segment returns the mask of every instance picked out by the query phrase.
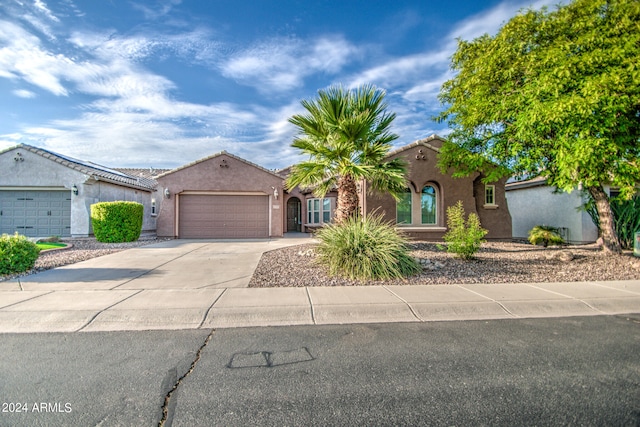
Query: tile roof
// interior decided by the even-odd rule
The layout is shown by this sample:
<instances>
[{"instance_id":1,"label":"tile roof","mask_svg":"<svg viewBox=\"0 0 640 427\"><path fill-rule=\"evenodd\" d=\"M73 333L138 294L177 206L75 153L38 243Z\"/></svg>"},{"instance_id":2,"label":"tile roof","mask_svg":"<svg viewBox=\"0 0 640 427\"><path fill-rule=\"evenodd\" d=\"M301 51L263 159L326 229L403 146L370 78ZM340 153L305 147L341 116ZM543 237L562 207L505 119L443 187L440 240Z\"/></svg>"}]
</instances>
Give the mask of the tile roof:
<instances>
[{"instance_id":1,"label":"tile roof","mask_svg":"<svg viewBox=\"0 0 640 427\"><path fill-rule=\"evenodd\" d=\"M77 159L41 148L32 146L27 144L21 144L0 152L0 154L17 148L26 150L39 155L69 168L90 176L97 180L105 181L133 188L151 191L156 188L157 182L151 178L140 176L133 176L124 172L87 161Z\"/></svg>"},{"instance_id":2,"label":"tile roof","mask_svg":"<svg viewBox=\"0 0 640 427\"><path fill-rule=\"evenodd\" d=\"M261 170L273 175L277 176L282 179L282 176L275 171L267 169L261 166L251 162L247 160L232 154L226 151L222 151L206 157L178 167L174 169L168 171L155 176L157 178L165 176L195 165L200 163L220 156L225 155Z\"/></svg>"}]
</instances>

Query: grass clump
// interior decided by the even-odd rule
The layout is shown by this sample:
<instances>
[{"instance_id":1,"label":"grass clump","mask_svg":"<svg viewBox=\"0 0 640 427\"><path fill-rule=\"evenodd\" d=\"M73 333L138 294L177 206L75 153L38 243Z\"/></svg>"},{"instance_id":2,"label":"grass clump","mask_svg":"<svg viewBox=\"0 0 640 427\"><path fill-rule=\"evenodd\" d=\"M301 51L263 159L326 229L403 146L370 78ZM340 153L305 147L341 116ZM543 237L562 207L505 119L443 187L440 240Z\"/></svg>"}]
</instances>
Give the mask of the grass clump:
<instances>
[{"instance_id":1,"label":"grass clump","mask_svg":"<svg viewBox=\"0 0 640 427\"><path fill-rule=\"evenodd\" d=\"M330 224L319 230L316 235L320 241L317 251L319 262L327 266L331 275L336 275L359 280L375 280L401 278L416 274L421 271L421 267L413 257L409 255L409 250L404 236L390 224L383 221L381 215L372 214L364 218L357 216L351 217L339 224Z\"/></svg>"},{"instance_id":2,"label":"grass clump","mask_svg":"<svg viewBox=\"0 0 640 427\"><path fill-rule=\"evenodd\" d=\"M13 235L3 234L0 238L0 274L6 274L21 273L33 268L34 264L38 257L40 250L35 243L31 241L25 236L16 233Z\"/></svg>"},{"instance_id":3,"label":"grass clump","mask_svg":"<svg viewBox=\"0 0 640 427\"><path fill-rule=\"evenodd\" d=\"M447 208L447 218L448 232L442 237L447 244L447 251L454 254L463 259L471 259L480 248L481 244L485 242L484 237L488 232L486 229L482 228L478 215L474 213L470 213L465 223L465 212L463 206L462 201L458 201L455 205Z\"/></svg>"},{"instance_id":4,"label":"grass clump","mask_svg":"<svg viewBox=\"0 0 640 427\"><path fill-rule=\"evenodd\" d=\"M531 244L536 245L542 243L545 248L549 245L560 245L565 243L564 239L561 236L558 228L550 226L542 225L538 225L531 229L528 235L528 239Z\"/></svg>"}]
</instances>

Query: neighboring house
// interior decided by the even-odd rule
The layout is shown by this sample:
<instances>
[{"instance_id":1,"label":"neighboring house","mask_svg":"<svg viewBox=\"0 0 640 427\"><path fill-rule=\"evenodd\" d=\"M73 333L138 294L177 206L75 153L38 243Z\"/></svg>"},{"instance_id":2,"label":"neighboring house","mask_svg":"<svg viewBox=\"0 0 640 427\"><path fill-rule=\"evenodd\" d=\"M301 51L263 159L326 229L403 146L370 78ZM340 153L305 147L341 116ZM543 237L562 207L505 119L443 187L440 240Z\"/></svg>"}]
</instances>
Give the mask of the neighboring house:
<instances>
[{"instance_id":1,"label":"neighboring house","mask_svg":"<svg viewBox=\"0 0 640 427\"><path fill-rule=\"evenodd\" d=\"M362 208L365 213L378 212L383 215L384 219L395 223L412 238L424 240L440 240L447 231L446 209L461 200L466 214L475 213L479 216L482 226L489 231L486 238L491 239L510 239L512 220L505 196L505 185L506 179L486 184L481 181L484 177L480 172L464 178L454 178L449 174L443 174L437 165L439 151L444 141L436 134L390 152L388 159L403 158L408 164L408 178L409 185L398 203L388 194L368 194L366 184L361 185Z\"/></svg>"},{"instance_id":2,"label":"neighboring house","mask_svg":"<svg viewBox=\"0 0 640 427\"><path fill-rule=\"evenodd\" d=\"M224 151L172 170L156 177L159 188L163 196L157 223L157 236L170 236L182 238L262 238L283 236L283 228L285 219L283 178L276 173Z\"/></svg>"},{"instance_id":3,"label":"neighboring house","mask_svg":"<svg viewBox=\"0 0 640 427\"><path fill-rule=\"evenodd\" d=\"M527 239L529 230L538 225L546 225L560 228L561 234L566 241L572 243L590 243L596 241L598 237L598 230L588 213L581 208L587 199L585 195L581 190L576 190L570 193L557 191L554 187L547 185L545 178L534 178L529 180L509 182L506 185L507 199L513 218L513 238L520 239Z\"/></svg>"},{"instance_id":4,"label":"neighboring house","mask_svg":"<svg viewBox=\"0 0 640 427\"><path fill-rule=\"evenodd\" d=\"M121 200L135 201L144 205L143 230L155 230L156 226L155 202L158 198L155 192L155 181L146 177L132 176L117 170L80 160L28 145L22 144L0 152L0 233L12 234L16 232L31 237L46 237L55 235L62 237L79 237L91 235L90 205L97 202Z\"/></svg>"}]
</instances>

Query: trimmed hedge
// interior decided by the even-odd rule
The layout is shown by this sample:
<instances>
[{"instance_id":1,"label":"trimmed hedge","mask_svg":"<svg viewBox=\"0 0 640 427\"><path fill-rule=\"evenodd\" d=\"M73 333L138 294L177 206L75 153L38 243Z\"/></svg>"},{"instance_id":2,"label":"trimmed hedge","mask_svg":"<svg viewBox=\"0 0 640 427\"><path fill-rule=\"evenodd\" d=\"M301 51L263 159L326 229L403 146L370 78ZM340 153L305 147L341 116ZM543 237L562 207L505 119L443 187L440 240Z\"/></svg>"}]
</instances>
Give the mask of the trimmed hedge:
<instances>
[{"instance_id":1,"label":"trimmed hedge","mask_svg":"<svg viewBox=\"0 0 640 427\"><path fill-rule=\"evenodd\" d=\"M91 218L94 235L99 242L116 243L136 241L140 237L143 220L143 214L144 208L142 204L136 202L118 201L113 202L102 202L91 205Z\"/></svg>"},{"instance_id":2,"label":"trimmed hedge","mask_svg":"<svg viewBox=\"0 0 640 427\"><path fill-rule=\"evenodd\" d=\"M25 272L33 267L39 255L40 250L35 243L30 241L27 237L16 233L13 235L3 234L0 238L0 274L9 274Z\"/></svg>"}]
</instances>

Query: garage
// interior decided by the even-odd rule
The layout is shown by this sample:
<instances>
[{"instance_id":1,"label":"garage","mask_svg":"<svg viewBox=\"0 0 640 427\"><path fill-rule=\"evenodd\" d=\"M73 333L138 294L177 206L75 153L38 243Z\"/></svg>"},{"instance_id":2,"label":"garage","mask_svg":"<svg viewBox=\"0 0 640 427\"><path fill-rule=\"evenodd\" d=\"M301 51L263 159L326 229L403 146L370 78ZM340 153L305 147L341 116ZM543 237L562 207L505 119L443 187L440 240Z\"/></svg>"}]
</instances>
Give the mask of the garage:
<instances>
[{"instance_id":1,"label":"garage","mask_svg":"<svg viewBox=\"0 0 640 427\"><path fill-rule=\"evenodd\" d=\"M181 238L264 238L269 237L269 199L267 195L247 194L181 194L179 198L178 235Z\"/></svg>"},{"instance_id":2,"label":"garage","mask_svg":"<svg viewBox=\"0 0 640 427\"><path fill-rule=\"evenodd\" d=\"M67 237L71 235L71 192L67 190L0 190L0 233L12 234L16 232L29 237L45 237L52 236Z\"/></svg>"}]
</instances>

